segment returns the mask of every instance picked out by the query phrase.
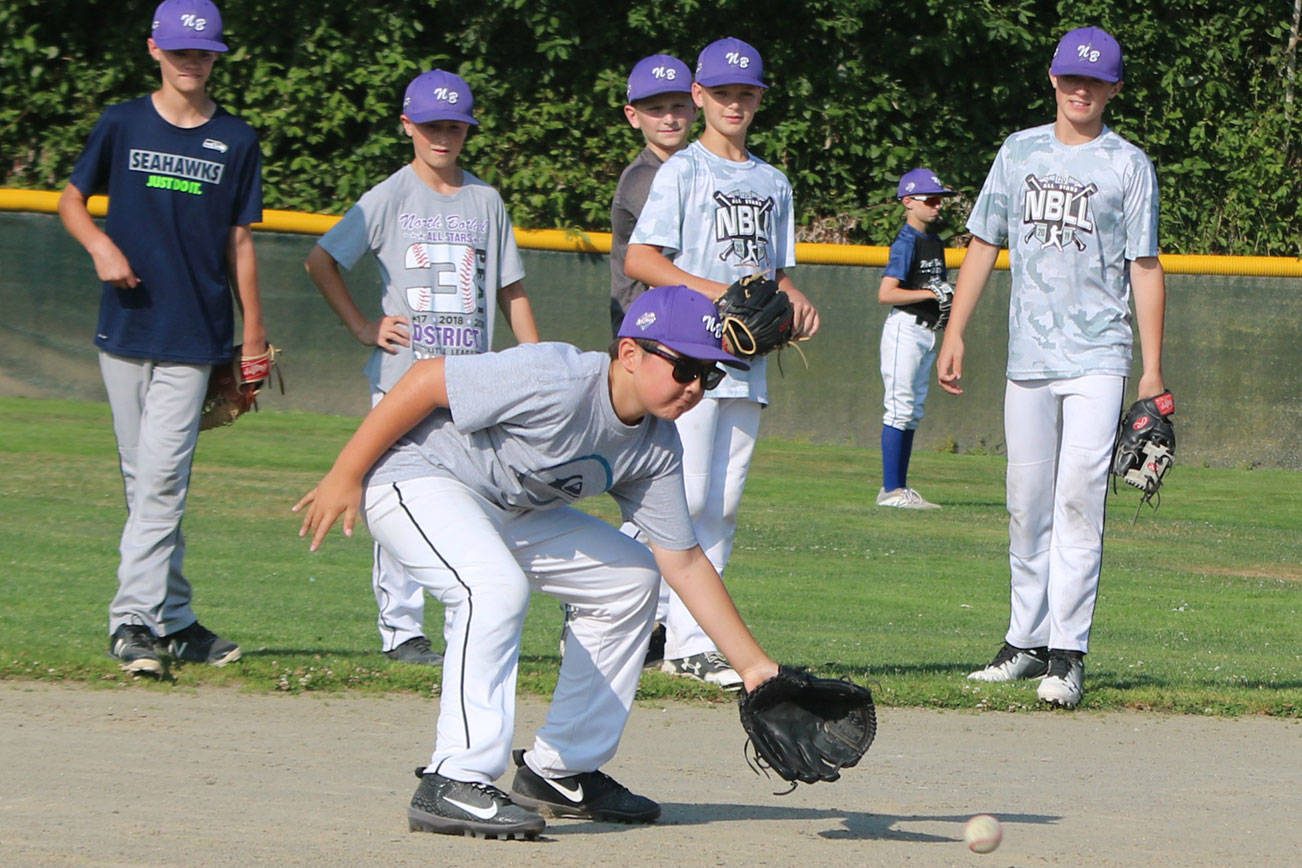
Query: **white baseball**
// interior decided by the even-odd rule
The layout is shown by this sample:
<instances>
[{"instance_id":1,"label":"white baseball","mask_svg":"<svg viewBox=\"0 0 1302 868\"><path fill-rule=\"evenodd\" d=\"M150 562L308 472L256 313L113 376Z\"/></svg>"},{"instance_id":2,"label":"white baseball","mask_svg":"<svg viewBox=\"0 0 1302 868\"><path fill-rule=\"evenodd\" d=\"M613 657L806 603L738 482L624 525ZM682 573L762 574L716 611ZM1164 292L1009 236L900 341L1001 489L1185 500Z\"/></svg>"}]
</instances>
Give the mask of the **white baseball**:
<instances>
[{"instance_id":1,"label":"white baseball","mask_svg":"<svg viewBox=\"0 0 1302 868\"><path fill-rule=\"evenodd\" d=\"M970 818L964 825L964 839L969 849L974 853L985 854L994 851L1000 844L1002 837L1002 829L1000 823L994 816L987 814L979 814Z\"/></svg>"}]
</instances>

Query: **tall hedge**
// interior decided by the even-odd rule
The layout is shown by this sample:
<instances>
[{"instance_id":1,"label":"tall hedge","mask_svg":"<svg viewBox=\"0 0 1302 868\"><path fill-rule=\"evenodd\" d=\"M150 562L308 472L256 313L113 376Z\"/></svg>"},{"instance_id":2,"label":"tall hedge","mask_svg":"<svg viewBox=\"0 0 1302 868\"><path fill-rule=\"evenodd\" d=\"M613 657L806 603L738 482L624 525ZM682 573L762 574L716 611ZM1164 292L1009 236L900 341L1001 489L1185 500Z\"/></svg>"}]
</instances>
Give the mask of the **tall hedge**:
<instances>
[{"instance_id":1,"label":"tall hedge","mask_svg":"<svg viewBox=\"0 0 1302 868\"><path fill-rule=\"evenodd\" d=\"M907 168L926 164L972 196L1005 134L1053 118L1046 66L1057 38L1068 28L1094 22L1116 33L1127 53L1127 85L1109 110L1110 124L1153 156L1163 193L1162 240L1166 251L1296 255L1302 252L1302 197L1298 196L1302 123L1286 99L1294 0L1225 3L1221 0L1098 0L1090 5L1042 0L911 1L861 0L430 0L319 0L310 4L264 0L222 0L230 53L218 62L212 91L225 106L249 120L263 136L267 206L337 213L412 155L397 120L403 87L418 72L437 65L457 71L472 84L481 123L468 142L464 165L502 190L518 226L608 229L608 204L619 171L640 145L620 114L624 77L636 59L653 52L674 53L692 65L701 46L723 35L739 36L761 49L771 85L752 133L753 151L787 171L795 188L802 239L887 244L900 218L892 205L894 180ZM157 83L157 68L144 49L153 0L6 0L0 11L0 184L58 189L102 106L144 93Z\"/></svg>"}]
</instances>

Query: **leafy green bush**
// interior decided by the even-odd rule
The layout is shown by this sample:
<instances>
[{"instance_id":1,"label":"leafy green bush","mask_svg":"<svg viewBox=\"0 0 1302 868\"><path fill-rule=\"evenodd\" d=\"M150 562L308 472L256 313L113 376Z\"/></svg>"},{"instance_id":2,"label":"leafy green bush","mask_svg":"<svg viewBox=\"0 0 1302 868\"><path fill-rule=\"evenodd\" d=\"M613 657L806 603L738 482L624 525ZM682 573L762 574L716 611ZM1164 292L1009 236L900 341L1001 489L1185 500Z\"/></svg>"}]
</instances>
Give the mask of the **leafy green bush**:
<instances>
[{"instance_id":1,"label":"leafy green bush","mask_svg":"<svg viewBox=\"0 0 1302 868\"><path fill-rule=\"evenodd\" d=\"M1046 67L1057 37L1069 27L1095 22L1115 32L1126 50L1128 79L1109 116L1112 126L1151 153L1163 192L1162 237L1167 251L1298 255L1302 250L1302 206L1294 192L1300 168L1299 119L1284 107L1291 4L1174 0L1162 4L1100 0L1084 16L1077 4L1044 0L888 3L883 0L653 0L616 4L591 0L432 0L425 4L382 0L324 0L312 5L225 0L221 4L231 53L218 62L212 91L223 104L255 125L263 139L267 206L337 213L411 156L397 119L404 85L419 71L439 65L459 72L474 89L481 124L468 141L464 165L502 190L518 226L607 229L609 200L619 172L640 146L620 113L625 73L649 52L672 52L692 65L701 46L723 35L737 35L761 49L771 85L750 139L755 153L786 171L795 187L802 239L887 244L901 220L893 204L894 180L913 165L928 165L973 198L1004 135L1053 118ZM116 2L10 0L0 8L0 147L7 156L0 184L57 190L64 182L91 126L105 105L140 95L155 86L158 71L144 49L154 0ZM961 242L961 206L944 233Z\"/></svg>"}]
</instances>

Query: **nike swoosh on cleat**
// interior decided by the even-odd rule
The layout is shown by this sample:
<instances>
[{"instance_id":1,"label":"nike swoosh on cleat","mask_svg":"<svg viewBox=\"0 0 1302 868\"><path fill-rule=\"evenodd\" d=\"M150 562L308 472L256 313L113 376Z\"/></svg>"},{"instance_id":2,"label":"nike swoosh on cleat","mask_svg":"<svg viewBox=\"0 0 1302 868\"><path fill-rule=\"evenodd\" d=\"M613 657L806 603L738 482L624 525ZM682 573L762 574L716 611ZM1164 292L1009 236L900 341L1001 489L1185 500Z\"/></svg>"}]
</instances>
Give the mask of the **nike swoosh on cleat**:
<instances>
[{"instance_id":1,"label":"nike swoosh on cleat","mask_svg":"<svg viewBox=\"0 0 1302 868\"><path fill-rule=\"evenodd\" d=\"M494 818L498 812L498 806L496 802L487 807L480 807L468 804L445 796L443 800L463 810L472 815L484 820L488 820Z\"/></svg>"},{"instance_id":2,"label":"nike swoosh on cleat","mask_svg":"<svg viewBox=\"0 0 1302 868\"><path fill-rule=\"evenodd\" d=\"M584 798L583 788L581 784L576 784L573 789L568 788L555 779L545 779L547 783L570 801L577 804L582 802Z\"/></svg>"}]
</instances>

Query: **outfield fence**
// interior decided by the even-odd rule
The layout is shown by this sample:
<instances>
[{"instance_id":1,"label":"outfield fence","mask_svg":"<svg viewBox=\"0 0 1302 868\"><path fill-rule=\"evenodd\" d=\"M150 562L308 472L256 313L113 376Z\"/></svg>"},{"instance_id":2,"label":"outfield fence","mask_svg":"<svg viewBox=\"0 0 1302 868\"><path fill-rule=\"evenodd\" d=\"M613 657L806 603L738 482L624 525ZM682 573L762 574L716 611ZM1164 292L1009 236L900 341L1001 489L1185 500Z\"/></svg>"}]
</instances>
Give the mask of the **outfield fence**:
<instances>
[{"instance_id":1,"label":"outfield fence","mask_svg":"<svg viewBox=\"0 0 1302 868\"><path fill-rule=\"evenodd\" d=\"M1177 400L1177 430L1180 461L1218 465L1302 469L1302 260L1270 257L1162 256L1169 280L1164 372ZM63 230L54 211L57 193L0 189L0 395L105 400L92 342L100 292L89 257ZM808 366L793 351L770 363L771 406L765 412L764 435L875 448L879 442L882 390L877 360L881 326L888 309L875 301L887 248L798 243L794 281L818 305L824 322L818 337L802 346ZM370 350L359 345L324 303L301 267L316 238L339 218L268 210L255 228L265 316L273 342L285 349L286 394L268 393L263 411L297 410L361 415L370 403L361 369ZM516 230L527 274L525 281L543 337L601 350L608 344L609 234L556 230ZM1003 452L1002 403L1009 283L1005 252L968 329L964 397L951 397L933 385L917 448ZM362 308L378 316L379 277L372 258L367 257L345 277ZM511 343L509 327L499 320L498 345ZM965 251L948 250L947 264L957 268ZM104 197L91 197L92 214L103 214ZM864 474L879 472L870 462Z\"/></svg>"}]
</instances>

